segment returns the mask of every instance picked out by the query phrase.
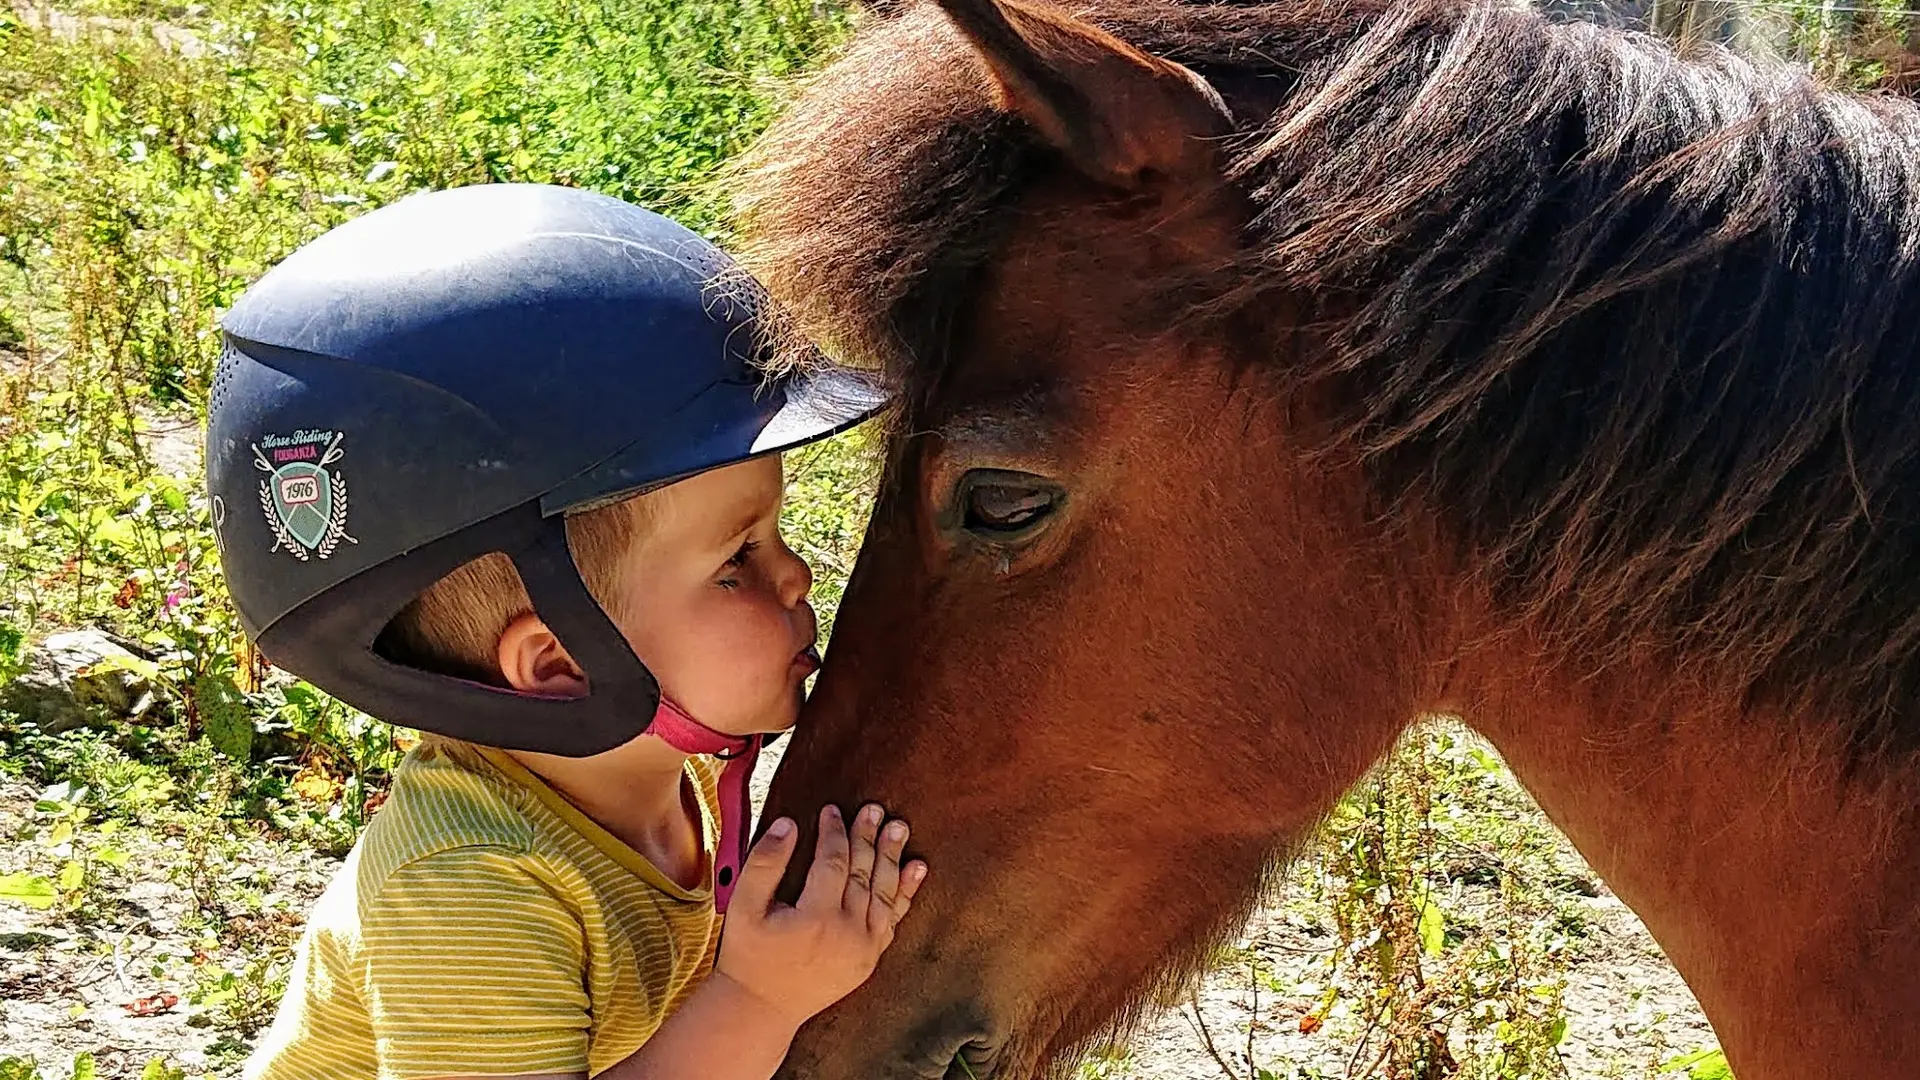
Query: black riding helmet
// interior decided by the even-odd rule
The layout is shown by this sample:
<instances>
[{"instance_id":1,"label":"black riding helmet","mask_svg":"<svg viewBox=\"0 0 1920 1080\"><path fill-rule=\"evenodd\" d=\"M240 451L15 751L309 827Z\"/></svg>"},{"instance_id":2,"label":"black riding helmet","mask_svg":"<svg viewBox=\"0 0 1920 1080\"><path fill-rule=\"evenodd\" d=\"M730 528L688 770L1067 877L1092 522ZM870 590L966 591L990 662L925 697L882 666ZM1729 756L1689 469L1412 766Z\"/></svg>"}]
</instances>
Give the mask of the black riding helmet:
<instances>
[{"instance_id":1,"label":"black riding helmet","mask_svg":"<svg viewBox=\"0 0 1920 1080\"><path fill-rule=\"evenodd\" d=\"M661 216L602 195L546 185L487 185L414 196L341 226L301 249L251 287L222 321L226 340L210 398L207 478L223 569L245 627L273 661L376 717L487 745L578 756L616 747L647 730L659 702L658 684L587 590L567 549L563 516L720 466L822 439L874 413L884 401L876 386L841 368L770 377L756 365L758 291L714 245ZM396 664L375 652L375 639L401 609L450 571L490 551L512 559L538 612L588 674L590 696L566 701L533 697Z\"/></svg>"}]
</instances>

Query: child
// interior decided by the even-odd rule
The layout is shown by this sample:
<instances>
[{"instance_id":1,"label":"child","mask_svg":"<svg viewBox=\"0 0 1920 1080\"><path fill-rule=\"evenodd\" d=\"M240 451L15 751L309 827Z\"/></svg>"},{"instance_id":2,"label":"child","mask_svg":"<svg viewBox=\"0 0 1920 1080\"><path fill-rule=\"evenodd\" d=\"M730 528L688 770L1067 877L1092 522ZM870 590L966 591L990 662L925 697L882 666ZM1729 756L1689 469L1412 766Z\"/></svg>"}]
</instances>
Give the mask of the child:
<instances>
[{"instance_id":1,"label":"child","mask_svg":"<svg viewBox=\"0 0 1920 1080\"><path fill-rule=\"evenodd\" d=\"M796 907L773 899L799 830L784 817L746 854L746 775L762 735L790 727L817 659L808 567L781 541L779 451L824 437L873 413L880 397L842 371L765 375L754 366L756 297L715 248L659 216L599 195L542 185L494 185L416 196L332 230L250 288L224 321L227 344L210 402L207 475L223 566L245 626L274 661L377 717L428 733L396 770L390 797L315 908L277 1018L246 1070L257 1078L552 1076L768 1078L800 1024L865 981L926 874L923 863L901 864L907 829L870 805L847 828L833 806L822 809L814 861ZM724 772L698 753L731 754Z\"/></svg>"}]
</instances>

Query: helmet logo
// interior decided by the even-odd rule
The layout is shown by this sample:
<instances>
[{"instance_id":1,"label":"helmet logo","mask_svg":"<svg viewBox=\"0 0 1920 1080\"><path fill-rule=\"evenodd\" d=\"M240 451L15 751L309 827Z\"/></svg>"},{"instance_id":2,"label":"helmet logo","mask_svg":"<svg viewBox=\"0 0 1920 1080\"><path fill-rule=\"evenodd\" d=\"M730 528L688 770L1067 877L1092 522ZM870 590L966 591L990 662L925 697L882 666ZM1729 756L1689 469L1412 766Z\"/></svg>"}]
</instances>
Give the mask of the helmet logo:
<instances>
[{"instance_id":1,"label":"helmet logo","mask_svg":"<svg viewBox=\"0 0 1920 1080\"><path fill-rule=\"evenodd\" d=\"M342 540L357 544L358 540L346 533L347 489L343 473L326 468L344 455L340 445L344 433L302 429L290 435L268 435L252 446L256 468L267 474L259 483L260 506L275 537L274 552L283 549L303 562L314 556L326 560Z\"/></svg>"}]
</instances>

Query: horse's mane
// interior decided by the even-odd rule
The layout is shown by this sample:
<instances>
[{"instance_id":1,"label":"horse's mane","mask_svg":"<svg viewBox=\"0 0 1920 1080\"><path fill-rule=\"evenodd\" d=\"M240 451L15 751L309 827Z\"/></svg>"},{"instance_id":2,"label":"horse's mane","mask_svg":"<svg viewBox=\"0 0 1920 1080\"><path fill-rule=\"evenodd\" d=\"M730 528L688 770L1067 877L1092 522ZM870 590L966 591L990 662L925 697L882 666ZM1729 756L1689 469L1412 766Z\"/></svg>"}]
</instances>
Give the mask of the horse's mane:
<instances>
[{"instance_id":1,"label":"horse's mane","mask_svg":"<svg viewBox=\"0 0 1920 1080\"><path fill-rule=\"evenodd\" d=\"M1340 315L1327 351L1268 350L1277 376L1327 382L1346 405L1335 447L1364 454L1387 512L1417 505L1443 514L1468 558L1519 616L1555 632L1569 657L1599 663L1631 642L1739 687L1758 708L1819 710L1864 754L1920 746L1920 369L1912 371L1920 296L1920 113L1903 100L1831 93L1799 73L1710 49L1684 58L1651 38L1460 0L1202 5L1118 0L1087 15L1120 38L1206 74L1243 116L1244 134L1228 149L1233 178L1258 206L1245 265L1223 276L1210 308L1257 314L1279 292ZM994 251L1004 210L1048 159L1022 126L993 112L979 66L939 13L922 4L867 29L735 175L747 259L804 332L840 355L878 361L913 395L936 383L956 302Z\"/></svg>"}]
</instances>

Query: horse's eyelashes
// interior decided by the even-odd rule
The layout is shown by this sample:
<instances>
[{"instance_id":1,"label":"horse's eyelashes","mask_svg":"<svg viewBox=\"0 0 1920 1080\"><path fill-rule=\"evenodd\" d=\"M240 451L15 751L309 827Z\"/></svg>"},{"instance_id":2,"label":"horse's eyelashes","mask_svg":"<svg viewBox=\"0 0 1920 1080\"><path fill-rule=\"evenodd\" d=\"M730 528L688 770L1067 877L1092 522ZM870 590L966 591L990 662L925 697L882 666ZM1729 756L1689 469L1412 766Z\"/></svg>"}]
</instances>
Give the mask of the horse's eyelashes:
<instances>
[{"instance_id":1,"label":"horse's eyelashes","mask_svg":"<svg viewBox=\"0 0 1920 1080\"><path fill-rule=\"evenodd\" d=\"M971 518L985 524L1001 526L1024 524L1050 510L1051 494L1034 489L1021 489L998 486L981 486L971 493L969 511Z\"/></svg>"},{"instance_id":2,"label":"horse's eyelashes","mask_svg":"<svg viewBox=\"0 0 1920 1080\"><path fill-rule=\"evenodd\" d=\"M1043 477L998 470L980 470L968 475L963 485L962 522L965 529L986 539L1003 540L1015 538L1038 526L1054 513L1061 501L1061 490Z\"/></svg>"}]
</instances>

